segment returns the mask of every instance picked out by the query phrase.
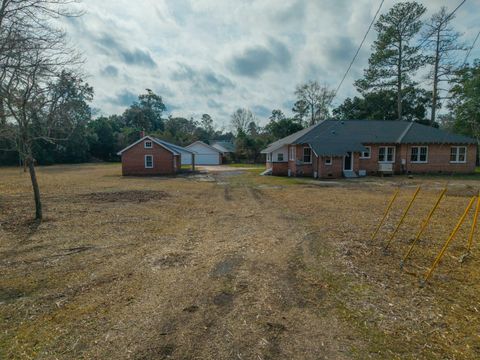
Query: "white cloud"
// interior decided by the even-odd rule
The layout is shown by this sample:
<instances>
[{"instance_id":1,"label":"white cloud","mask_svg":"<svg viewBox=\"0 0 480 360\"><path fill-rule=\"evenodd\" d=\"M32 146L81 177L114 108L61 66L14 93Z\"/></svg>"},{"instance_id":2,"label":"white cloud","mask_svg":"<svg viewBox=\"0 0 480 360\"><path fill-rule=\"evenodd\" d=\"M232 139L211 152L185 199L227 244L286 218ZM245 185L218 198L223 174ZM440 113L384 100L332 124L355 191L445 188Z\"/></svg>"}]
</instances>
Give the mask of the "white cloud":
<instances>
[{"instance_id":1,"label":"white cloud","mask_svg":"<svg viewBox=\"0 0 480 360\"><path fill-rule=\"evenodd\" d=\"M248 107L256 111L261 119L269 109L280 108L289 113L296 84L313 78L336 88L378 6L379 1L365 0L331 0L317 1L299 0L229 1L201 0L145 0L134 2L127 0L83 0L82 6L87 12L82 18L66 20L67 31L73 42L86 57L85 71L90 75L88 81L96 88L94 106L105 114L121 113L136 94L143 93L147 87L162 95L167 106L177 115L187 117L209 112L219 125L228 123L229 116L237 107ZM471 43L478 30L479 3L471 0L460 9L454 25L465 34L465 42ZM340 102L347 96L355 95L353 81L359 77L367 63L370 47L375 37L373 30L335 101ZM448 0L423 1L431 13L443 6L457 6ZM396 1L386 0L383 9L384 13ZM470 57L480 56L479 50L475 50Z\"/></svg>"}]
</instances>

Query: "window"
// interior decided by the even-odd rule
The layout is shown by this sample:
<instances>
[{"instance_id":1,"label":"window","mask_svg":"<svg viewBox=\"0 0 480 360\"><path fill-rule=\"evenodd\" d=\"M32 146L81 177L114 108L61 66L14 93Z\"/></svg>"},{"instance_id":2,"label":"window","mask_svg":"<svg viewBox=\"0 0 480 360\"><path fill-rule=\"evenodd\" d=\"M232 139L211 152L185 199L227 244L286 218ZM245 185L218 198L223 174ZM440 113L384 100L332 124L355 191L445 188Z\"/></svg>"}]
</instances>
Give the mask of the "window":
<instances>
[{"instance_id":1,"label":"window","mask_svg":"<svg viewBox=\"0 0 480 360\"><path fill-rule=\"evenodd\" d=\"M395 148L396 147L388 146L383 146L379 147L379 153L378 160L379 162L392 163L394 162Z\"/></svg>"},{"instance_id":2,"label":"window","mask_svg":"<svg viewBox=\"0 0 480 360\"><path fill-rule=\"evenodd\" d=\"M282 153L278 153L277 156L277 161L279 162L283 162L284 158L284 154Z\"/></svg>"},{"instance_id":3,"label":"window","mask_svg":"<svg viewBox=\"0 0 480 360\"><path fill-rule=\"evenodd\" d=\"M361 152L360 159L370 159L371 157L371 147L369 146L365 146L366 150Z\"/></svg>"},{"instance_id":4,"label":"window","mask_svg":"<svg viewBox=\"0 0 480 360\"><path fill-rule=\"evenodd\" d=\"M455 147L451 147L450 160L451 163L466 163L466 154L467 150L465 146L453 146Z\"/></svg>"},{"instance_id":5,"label":"window","mask_svg":"<svg viewBox=\"0 0 480 360\"><path fill-rule=\"evenodd\" d=\"M290 147L289 154L289 160L294 161L296 157L295 150L296 152L296 148L293 146L294 147Z\"/></svg>"},{"instance_id":6,"label":"window","mask_svg":"<svg viewBox=\"0 0 480 360\"><path fill-rule=\"evenodd\" d=\"M303 149L303 162L306 163L311 163L311 148L306 147L304 148Z\"/></svg>"},{"instance_id":7,"label":"window","mask_svg":"<svg viewBox=\"0 0 480 360\"><path fill-rule=\"evenodd\" d=\"M153 156L151 155L145 155L145 168L153 168Z\"/></svg>"},{"instance_id":8,"label":"window","mask_svg":"<svg viewBox=\"0 0 480 360\"><path fill-rule=\"evenodd\" d=\"M153 147L152 141L145 141L144 144L144 148L148 149Z\"/></svg>"},{"instance_id":9,"label":"window","mask_svg":"<svg viewBox=\"0 0 480 360\"><path fill-rule=\"evenodd\" d=\"M428 160L428 147L426 146L415 146L411 148L411 152L410 161L413 163L426 163Z\"/></svg>"},{"instance_id":10,"label":"window","mask_svg":"<svg viewBox=\"0 0 480 360\"><path fill-rule=\"evenodd\" d=\"M332 165L332 157L325 157L325 165Z\"/></svg>"},{"instance_id":11,"label":"window","mask_svg":"<svg viewBox=\"0 0 480 360\"><path fill-rule=\"evenodd\" d=\"M267 162L272 162L272 153L267 153Z\"/></svg>"}]
</instances>

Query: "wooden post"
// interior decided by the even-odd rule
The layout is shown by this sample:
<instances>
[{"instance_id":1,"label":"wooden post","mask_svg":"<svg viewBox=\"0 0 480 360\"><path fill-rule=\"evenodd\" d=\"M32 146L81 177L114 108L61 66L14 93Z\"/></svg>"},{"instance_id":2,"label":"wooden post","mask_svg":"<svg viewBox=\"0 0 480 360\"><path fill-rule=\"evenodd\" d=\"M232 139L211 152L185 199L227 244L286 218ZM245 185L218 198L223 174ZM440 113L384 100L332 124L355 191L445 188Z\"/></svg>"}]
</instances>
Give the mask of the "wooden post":
<instances>
[{"instance_id":1,"label":"wooden post","mask_svg":"<svg viewBox=\"0 0 480 360\"><path fill-rule=\"evenodd\" d=\"M383 224L394 202L397 197L400 190L401 189L397 189L394 194L388 205L386 210L381 220L372 235L371 240L373 241L377 234L379 230Z\"/></svg>"},{"instance_id":2,"label":"wooden post","mask_svg":"<svg viewBox=\"0 0 480 360\"><path fill-rule=\"evenodd\" d=\"M394 231L390 237L388 242L386 246L385 245L385 250L387 250L395 236L403 222L407 215L417 196L421 188L419 187L418 186L413 196L403 214L397 226Z\"/></svg>"},{"instance_id":3,"label":"wooden post","mask_svg":"<svg viewBox=\"0 0 480 360\"><path fill-rule=\"evenodd\" d=\"M195 170L195 155L193 152L191 156L192 162L192 172L196 171Z\"/></svg>"},{"instance_id":4,"label":"wooden post","mask_svg":"<svg viewBox=\"0 0 480 360\"><path fill-rule=\"evenodd\" d=\"M472 197L462 216L460 218L458 222L445 243L440 252L435 259L431 267L427 273L425 277L424 282L426 282L430 277L443 256L447 249L449 245L458 231L465 219L474 202L477 197Z\"/></svg>"},{"instance_id":5,"label":"wooden post","mask_svg":"<svg viewBox=\"0 0 480 360\"><path fill-rule=\"evenodd\" d=\"M480 209L480 196L477 196L477 202L473 220L469 236L468 243L468 252L470 252L473 244L473 238L477 222Z\"/></svg>"},{"instance_id":6,"label":"wooden post","mask_svg":"<svg viewBox=\"0 0 480 360\"><path fill-rule=\"evenodd\" d=\"M427 226L433 214L439 205L447 190L447 188L445 188L441 193L435 204L424 221L423 222L415 238L406 254L401 262L401 267L407 259L411 253L414 247L420 238Z\"/></svg>"}]
</instances>

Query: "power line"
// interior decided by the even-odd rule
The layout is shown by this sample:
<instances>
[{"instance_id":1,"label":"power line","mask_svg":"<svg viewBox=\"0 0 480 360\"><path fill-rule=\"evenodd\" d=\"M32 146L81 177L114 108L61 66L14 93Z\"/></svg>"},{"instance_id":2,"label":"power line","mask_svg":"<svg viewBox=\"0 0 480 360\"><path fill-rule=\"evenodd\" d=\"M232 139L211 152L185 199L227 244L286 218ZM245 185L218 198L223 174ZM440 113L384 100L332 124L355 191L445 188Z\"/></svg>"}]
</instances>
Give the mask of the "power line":
<instances>
[{"instance_id":1,"label":"power line","mask_svg":"<svg viewBox=\"0 0 480 360\"><path fill-rule=\"evenodd\" d=\"M467 53L464 61L462 66L464 66L466 63L470 54L474 47L480 35L480 31L479 31L476 36L472 44Z\"/></svg>"},{"instance_id":2,"label":"power line","mask_svg":"<svg viewBox=\"0 0 480 360\"><path fill-rule=\"evenodd\" d=\"M358 55L358 54L362 47L370 30L374 23L379 13L384 2L384 0L382 0L377 11L368 28L352 60L349 65L347 70L342 78L341 82L339 84L334 93L334 97L331 99L335 98L338 92ZM443 21L448 21L467 0L462 0L456 7ZM431 35L433 35L435 31L432 31L422 42L419 46L419 48L422 47L425 42L427 42ZM479 32L469 52L473 49L473 46L477 40L480 34ZM469 54L467 54L467 58L468 56Z\"/></svg>"},{"instance_id":3,"label":"power line","mask_svg":"<svg viewBox=\"0 0 480 360\"><path fill-rule=\"evenodd\" d=\"M338 92L355 61L372 27L383 5L384 1L385 0L382 0L370 24L359 46L356 51L356 52L347 69L341 81L337 87L335 91L334 96L332 99L335 98Z\"/></svg>"},{"instance_id":4,"label":"power line","mask_svg":"<svg viewBox=\"0 0 480 360\"><path fill-rule=\"evenodd\" d=\"M459 4L439 25L440 27L444 22L448 22L453 16L456 12L466 1L467 0L462 0ZM419 48L421 48L430 38L436 31L436 29L433 29L433 31L425 37L418 47Z\"/></svg>"}]
</instances>

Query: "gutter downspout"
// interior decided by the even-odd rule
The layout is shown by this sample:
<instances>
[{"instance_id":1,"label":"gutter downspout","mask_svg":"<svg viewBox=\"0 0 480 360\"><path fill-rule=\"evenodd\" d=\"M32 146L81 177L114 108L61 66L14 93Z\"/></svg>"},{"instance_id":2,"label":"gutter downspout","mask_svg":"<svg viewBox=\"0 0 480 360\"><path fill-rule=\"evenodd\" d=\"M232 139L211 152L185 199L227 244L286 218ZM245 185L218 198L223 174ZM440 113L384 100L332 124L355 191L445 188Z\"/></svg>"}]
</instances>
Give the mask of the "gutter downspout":
<instances>
[{"instance_id":1,"label":"gutter downspout","mask_svg":"<svg viewBox=\"0 0 480 360\"><path fill-rule=\"evenodd\" d=\"M410 123L409 123L405 130L402 133L397 140L397 143L400 147L399 151L401 148L402 142L407 133L409 132L412 127L414 123L412 122ZM400 166L403 173L407 173L408 161L408 146L406 143L405 165L404 167L402 163L402 158L400 158ZM401 151L398 152L401 154ZM401 168L405 167L404 168L404 169Z\"/></svg>"}]
</instances>

